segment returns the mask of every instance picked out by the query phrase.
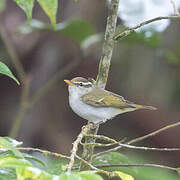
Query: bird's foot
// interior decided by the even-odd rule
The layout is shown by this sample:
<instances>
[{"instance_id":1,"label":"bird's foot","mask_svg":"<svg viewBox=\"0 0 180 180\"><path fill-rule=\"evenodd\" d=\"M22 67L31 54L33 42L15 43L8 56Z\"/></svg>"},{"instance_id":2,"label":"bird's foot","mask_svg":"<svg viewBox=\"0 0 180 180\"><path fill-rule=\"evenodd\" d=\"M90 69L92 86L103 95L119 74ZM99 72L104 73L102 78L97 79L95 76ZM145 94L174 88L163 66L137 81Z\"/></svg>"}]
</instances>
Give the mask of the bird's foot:
<instances>
[{"instance_id":1,"label":"bird's foot","mask_svg":"<svg viewBox=\"0 0 180 180\"><path fill-rule=\"evenodd\" d=\"M108 120L105 119L103 120L96 121L92 122L94 121L89 122L89 124L92 124L92 129L94 129L99 125L104 123Z\"/></svg>"}]
</instances>

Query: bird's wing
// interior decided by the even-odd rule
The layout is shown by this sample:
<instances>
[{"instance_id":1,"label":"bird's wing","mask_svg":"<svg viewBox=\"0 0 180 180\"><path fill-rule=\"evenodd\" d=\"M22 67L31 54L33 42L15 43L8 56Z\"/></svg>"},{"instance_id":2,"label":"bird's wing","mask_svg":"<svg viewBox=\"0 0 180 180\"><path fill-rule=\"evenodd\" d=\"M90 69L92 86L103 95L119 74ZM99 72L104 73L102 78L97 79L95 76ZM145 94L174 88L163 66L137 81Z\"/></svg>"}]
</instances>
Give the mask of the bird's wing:
<instances>
[{"instance_id":1,"label":"bird's wing","mask_svg":"<svg viewBox=\"0 0 180 180\"><path fill-rule=\"evenodd\" d=\"M111 92L100 89L97 88L91 92L81 97L83 102L92 106L99 107L113 107L122 109L127 108L134 108L136 107L135 104L124 99L123 97L116 94L112 93Z\"/></svg>"}]
</instances>

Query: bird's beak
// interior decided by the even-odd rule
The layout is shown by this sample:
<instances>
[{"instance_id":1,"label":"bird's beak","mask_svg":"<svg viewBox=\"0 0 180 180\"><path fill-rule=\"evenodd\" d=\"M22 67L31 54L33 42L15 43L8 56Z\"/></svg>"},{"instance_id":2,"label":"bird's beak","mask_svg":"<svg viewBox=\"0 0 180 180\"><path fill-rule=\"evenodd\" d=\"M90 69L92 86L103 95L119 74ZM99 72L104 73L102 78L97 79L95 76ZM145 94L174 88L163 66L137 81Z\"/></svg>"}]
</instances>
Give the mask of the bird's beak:
<instances>
[{"instance_id":1,"label":"bird's beak","mask_svg":"<svg viewBox=\"0 0 180 180\"><path fill-rule=\"evenodd\" d=\"M71 86L75 86L76 85L69 80L64 80L64 82Z\"/></svg>"}]
</instances>

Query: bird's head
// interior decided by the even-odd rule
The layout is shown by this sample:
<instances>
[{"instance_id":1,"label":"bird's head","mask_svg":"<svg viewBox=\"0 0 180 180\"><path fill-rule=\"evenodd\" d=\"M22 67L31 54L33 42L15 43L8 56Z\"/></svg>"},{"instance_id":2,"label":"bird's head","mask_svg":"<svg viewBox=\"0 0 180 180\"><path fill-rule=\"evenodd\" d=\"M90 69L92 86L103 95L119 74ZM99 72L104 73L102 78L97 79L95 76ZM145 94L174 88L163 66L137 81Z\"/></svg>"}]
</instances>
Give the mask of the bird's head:
<instances>
[{"instance_id":1,"label":"bird's head","mask_svg":"<svg viewBox=\"0 0 180 180\"><path fill-rule=\"evenodd\" d=\"M82 96L92 91L94 87L94 84L86 79L81 77L77 77L75 78L71 79L73 80L63 80L68 84L69 88L68 88L69 90L69 94L75 96Z\"/></svg>"}]
</instances>

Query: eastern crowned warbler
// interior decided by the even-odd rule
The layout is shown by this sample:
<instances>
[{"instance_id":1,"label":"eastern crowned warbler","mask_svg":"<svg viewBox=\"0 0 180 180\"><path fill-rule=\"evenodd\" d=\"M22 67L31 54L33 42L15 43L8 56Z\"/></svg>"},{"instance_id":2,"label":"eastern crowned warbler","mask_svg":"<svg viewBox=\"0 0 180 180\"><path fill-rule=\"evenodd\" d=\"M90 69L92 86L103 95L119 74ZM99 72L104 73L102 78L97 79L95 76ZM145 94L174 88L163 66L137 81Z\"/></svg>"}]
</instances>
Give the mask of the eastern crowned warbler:
<instances>
[{"instance_id":1,"label":"eastern crowned warbler","mask_svg":"<svg viewBox=\"0 0 180 180\"><path fill-rule=\"evenodd\" d=\"M71 80L63 80L70 86L68 87L69 93L69 103L73 111L81 117L87 120L96 124L98 124L103 123L119 114L136 110L141 109L156 110L156 108L151 106L138 105L126 100L121 96L106 90L102 89L98 87L93 83L84 78L80 77L76 77Z\"/></svg>"}]
</instances>

